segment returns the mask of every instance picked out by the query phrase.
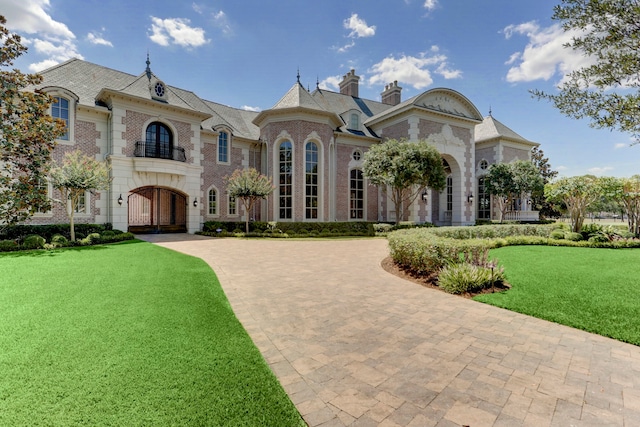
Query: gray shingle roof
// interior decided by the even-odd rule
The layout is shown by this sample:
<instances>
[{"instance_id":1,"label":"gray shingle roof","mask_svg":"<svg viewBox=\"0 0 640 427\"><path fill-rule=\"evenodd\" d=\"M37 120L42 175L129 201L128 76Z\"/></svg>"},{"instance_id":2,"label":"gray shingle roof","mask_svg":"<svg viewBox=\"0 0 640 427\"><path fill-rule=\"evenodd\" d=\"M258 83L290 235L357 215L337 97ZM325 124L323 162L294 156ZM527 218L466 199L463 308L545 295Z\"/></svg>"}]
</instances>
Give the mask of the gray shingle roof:
<instances>
[{"instance_id":1,"label":"gray shingle roof","mask_svg":"<svg viewBox=\"0 0 640 427\"><path fill-rule=\"evenodd\" d=\"M292 88L270 109L272 110L292 108L302 107L314 110L328 111L316 102L310 93L298 82L292 86Z\"/></svg>"},{"instance_id":2,"label":"gray shingle roof","mask_svg":"<svg viewBox=\"0 0 640 427\"><path fill-rule=\"evenodd\" d=\"M475 142L478 143L491 140L502 139L523 143L533 146L539 145L540 144L527 140L490 115L484 118L482 123L475 126Z\"/></svg>"}]
</instances>

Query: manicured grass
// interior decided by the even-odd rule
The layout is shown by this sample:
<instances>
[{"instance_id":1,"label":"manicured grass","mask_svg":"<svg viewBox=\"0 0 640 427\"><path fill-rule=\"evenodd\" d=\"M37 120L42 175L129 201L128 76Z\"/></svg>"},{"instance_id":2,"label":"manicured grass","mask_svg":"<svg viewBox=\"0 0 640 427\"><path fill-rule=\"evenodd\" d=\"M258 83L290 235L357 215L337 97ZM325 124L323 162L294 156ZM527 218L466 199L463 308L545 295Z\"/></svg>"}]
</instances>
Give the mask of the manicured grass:
<instances>
[{"instance_id":1,"label":"manicured grass","mask_svg":"<svg viewBox=\"0 0 640 427\"><path fill-rule=\"evenodd\" d=\"M130 243L44 252L10 253L0 256L0 426L56 426L200 426L305 426L296 409L233 313L214 273L204 261L143 242L135 241Z\"/></svg>"},{"instance_id":2,"label":"manicured grass","mask_svg":"<svg viewBox=\"0 0 640 427\"><path fill-rule=\"evenodd\" d=\"M608 249L538 246L511 246L492 250L489 254L505 267L505 275L513 288L503 293L479 295L473 299L515 311L635 344L640 346L640 276L637 269L640 264L640 249Z\"/></svg>"}]
</instances>

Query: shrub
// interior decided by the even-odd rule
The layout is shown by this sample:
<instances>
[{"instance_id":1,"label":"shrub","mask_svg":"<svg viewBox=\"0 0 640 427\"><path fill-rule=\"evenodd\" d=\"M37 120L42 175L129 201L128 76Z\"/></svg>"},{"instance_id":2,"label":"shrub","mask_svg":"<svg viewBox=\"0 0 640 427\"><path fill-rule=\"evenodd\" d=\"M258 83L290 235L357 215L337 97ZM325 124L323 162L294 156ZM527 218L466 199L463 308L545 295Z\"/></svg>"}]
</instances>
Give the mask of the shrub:
<instances>
[{"instance_id":1,"label":"shrub","mask_svg":"<svg viewBox=\"0 0 640 427\"><path fill-rule=\"evenodd\" d=\"M392 224L384 223L379 223L377 224L373 224L374 231L377 233L385 233L390 232L393 226Z\"/></svg>"},{"instance_id":2,"label":"shrub","mask_svg":"<svg viewBox=\"0 0 640 427\"><path fill-rule=\"evenodd\" d=\"M578 241L583 240L583 237L581 233L571 232L566 232L565 235L565 239L571 241Z\"/></svg>"},{"instance_id":3,"label":"shrub","mask_svg":"<svg viewBox=\"0 0 640 427\"><path fill-rule=\"evenodd\" d=\"M561 240L564 239L565 235L565 232L561 230L554 230L550 233L549 237L553 239Z\"/></svg>"},{"instance_id":4,"label":"shrub","mask_svg":"<svg viewBox=\"0 0 640 427\"><path fill-rule=\"evenodd\" d=\"M110 230L106 230L101 233L102 238L103 237L108 238L114 237L116 233L114 231Z\"/></svg>"},{"instance_id":5,"label":"shrub","mask_svg":"<svg viewBox=\"0 0 640 427\"><path fill-rule=\"evenodd\" d=\"M22 243L22 248L27 249L40 249L44 248L46 241L42 236L36 235L32 235L25 237L25 238Z\"/></svg>"},{"instance_id":6,"label":"shrub","mask_svg":"<svg viewBox=\"0 0 640 427\"><path fill-rule=\"evenodd\" d=\"M0 252L16 251L20 249L20 246L16 241L12 240L0 240Z\"/></svg>"},{"instance_id":7,"label":"shrub","mask_svg":"<svg viewBox=\"0 0 640 427\"><path fill-rule=\"evenodd\" d=\"M491 268L478 266L466 262L446 265L440 272L438 278L438 286L445 291L449 293L456 294L476 292L504 283L504 276L502 271Z\"/></svg>"},{"instance_id":8,"label":"shrub","mask_svg":"<svg viewBox=\"0 0 640 427\"><path fill-rule=\"evenodd\" d=\"M97 244L101 242L102 240L101 235L98 233L90 233L86 238L89 242L91 244Z\"/></svg>"},{"instance_id":9,"label":"shrub","mask_svg":"<svg viewBox=\"0 0 640 427\"><path fill-rule=\"evenodd\" d=\"M54 247L63 247L68 245L68 239L64 236L60 234L55 234L51 239L51 245Z\"/></svg>"}]
</instances>

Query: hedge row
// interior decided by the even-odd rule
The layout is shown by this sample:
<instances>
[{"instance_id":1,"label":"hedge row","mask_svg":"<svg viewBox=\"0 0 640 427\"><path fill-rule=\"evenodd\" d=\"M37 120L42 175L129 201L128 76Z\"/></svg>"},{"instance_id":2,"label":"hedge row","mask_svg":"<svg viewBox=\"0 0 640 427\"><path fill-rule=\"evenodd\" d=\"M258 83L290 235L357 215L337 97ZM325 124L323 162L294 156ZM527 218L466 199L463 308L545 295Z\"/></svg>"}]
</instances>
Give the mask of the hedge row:
<instances>
[{"instance_id":1,"label":"hedge row","mask_svg":"<svg viewBox=\"0 0 640 427\"><path fill-rule=\"evenodd\" d=\"M563 225L523 225L499 226L455 227L402 230L392 232L388 236L390 255L397 264L418 274L422 274L439 271L444 266L452 263L456 263L464 259L469 260L480 259L489 249L511 245L542 245L607 248L640 248L640 239L624 238L608 241L555 239L551 237L552 232Z\"/></svg>"},{"instance_id":2,"label":"hedge row","mask_svg":"<svg viewBox=\"0 0 640 427\"><path fill-rule=\"evenodd\" d=\"M61 235L70 240L70 228L69 224L52 224L50 225L17 225L0 228L0 240L13 240L21 243L27 236L34 235L42 236L49 243L54 235ZM93 233L102 233L108 230L112 230L112 224L106 223L104 224L74 224L75 233L83 238Z\"/></svg>"},{"instance_id":3,"label":"hedge row","mask_svg":"<svg viewBox=\"0 0 640 427\"><path fill-rule=\"evenodd\" d=\"M29 235L20 240L16 240L6 239L0 240L0 252L4 252L25 250L52 249L64 247L79 246L86 246L107 243L112 243L135 239L134 234L127 232L123 232L116 230L105 230L101 233L89 233L86 237L80 233L76 234L77 239L74 243L61 234L56 234L47 240L43 236L36 234Z\"/></svg>"},{"instance_id":4,"label":"hedge row","mask_svg":"<svg viewBox=\"0 0 640 427\"><path fill-rule=\"evenodd\" d=\"M249 236L257 237L261 236L265 237L269 237L284 233L288 236L374 236L375 232L372 223L366 222L258 222L249 222ZM203 229L201 234L210 235L234 235L245 231L245 222L228 222L210 221L203 224Z\"/></svg>"}]
</instances>

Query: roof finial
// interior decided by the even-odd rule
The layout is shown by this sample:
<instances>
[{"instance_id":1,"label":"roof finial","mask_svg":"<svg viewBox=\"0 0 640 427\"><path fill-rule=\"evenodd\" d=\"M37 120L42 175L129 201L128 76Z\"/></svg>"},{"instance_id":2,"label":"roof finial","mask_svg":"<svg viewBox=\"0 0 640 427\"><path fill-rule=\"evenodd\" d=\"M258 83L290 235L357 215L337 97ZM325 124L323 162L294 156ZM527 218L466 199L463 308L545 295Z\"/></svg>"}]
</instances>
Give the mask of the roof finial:
<instances>
[{"instance_id":1,"label":"roof finial","mask_svg":"<svg viewBox=\"0 0 640 427\"><path fill-rule=\"evenodd\" d=\"M146 75L149 81L151 80L152 73L150 67L149 51L147 51L146 68L145 73L146 71Z\"/></svg>"},{"instance_id":2,"label":"roof finial","mask_svg":"<svg viewBox=\"0 0 640 427\"><path fill-rule=\"evenodd\" d=\"M297 73L297 83L300 84L300 70L298 66Z\"/></svg>"},{"instance_id":3,"label":"roof finial","mask_svg":"<svg viewBox=\"0 0 640 427\"><path fill-rule=\"evenodd\" d=\"M490 104L489 112L489 116L492 117L492 109Z\"/></svg>"},{"instance_id":4,"label":"roof finial","mask_svg":"<svg viewBox=\"0 0 640 427\"><path fill-rule=\"evenodd\" d=\"M316 90L320 90L319 83L319 76L317 76L316 85Z\"/></svg>"}]
</instances>

